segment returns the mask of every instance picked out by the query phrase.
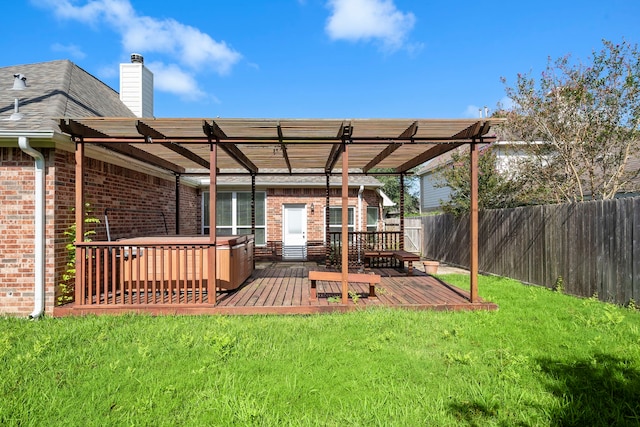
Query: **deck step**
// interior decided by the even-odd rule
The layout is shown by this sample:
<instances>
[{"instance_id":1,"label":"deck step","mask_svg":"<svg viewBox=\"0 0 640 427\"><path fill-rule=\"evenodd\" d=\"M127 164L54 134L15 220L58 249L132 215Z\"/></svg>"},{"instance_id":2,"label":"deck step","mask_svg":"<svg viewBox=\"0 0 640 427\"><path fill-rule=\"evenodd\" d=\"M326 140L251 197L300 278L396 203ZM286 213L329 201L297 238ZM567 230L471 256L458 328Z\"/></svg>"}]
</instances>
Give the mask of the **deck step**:
<instances>
[{"instance_id":1,"label":"deck step","mask_svg":"<svg viewBox=\"0 0 640 427\"><path fill-rule=\"evenodd\" d=\"M282 256L283 260L307 260L307 249L306 245L301 245L299 246L282 246Z\"/></svg>"}]
</instances>

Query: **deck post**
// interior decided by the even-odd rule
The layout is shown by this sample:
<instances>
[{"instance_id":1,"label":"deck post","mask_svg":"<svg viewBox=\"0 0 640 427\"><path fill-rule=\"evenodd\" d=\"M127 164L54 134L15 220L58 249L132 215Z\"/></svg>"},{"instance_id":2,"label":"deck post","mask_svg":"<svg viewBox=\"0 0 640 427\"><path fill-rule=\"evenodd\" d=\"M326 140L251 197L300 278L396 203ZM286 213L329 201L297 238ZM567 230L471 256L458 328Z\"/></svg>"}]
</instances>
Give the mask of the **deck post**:
<instances>
[{"instance_id":1,"label":"deck post","mask_svg":"<svg viewBox=\"0 0 640 427\"><path fill-rule=\"evenodd\" d=\"M330 175L328 172L326 175L326 199L325 203L326 207L325 212L325 267L330 267L331 263L331 246L330 223Z\"/></svg>"},{"instance_id":2,"label":"deck post","mask_svg":"<svg viewBox=\"0 0 640 427\"><path fill-rule=\"evenodd\" d=\"M208 258L209 264L207 281L208 279L208 299L209 303L214 305L218 302L216 293L217 285L216 234L217 227L216 220L217 186L217 144L210 141L210 184L209 199L210 237L209 241L211 245L208 250Z\"/></svg>"},{"instance_id":3,"label":"deck post","mask_svg":"<svg viewBox=\"0 0 640 427\"><path fill-rule=\"evenodd\" d=\"M405 190L404 173L401 173L399 177L400 189L400 224L399 247L400 250L404 250L404 226L405 204Z\"/></svg>"},{"instance_id":4,"label":"deck post","mask_svg":"<svg viewBox=\"0 0 640 427\"><path fill-rule=\"evenodd\" d=\"M470 145L470 237L470 298L472 303L478 302L478 149L475 137Z\"/></svg>"},{"instance_id":5,"label":"deck post","mask_svg":"<svg viewBox=\"0 0 640 427\"><path fill-rule=\"evenodd\" d=\"M84 143L82 138L75 138L75 214L76 234L75 238L76 246L75 250L76 256L75 295L75 304L84 304L83 294L84 284L86 280L85 275L85 268L84 257L81 248L76 245L83 241L84 233L84 209L85 205L84 192Z\"/></svg>"},{"instance_id":6,"label":"deck post","mask_svg":"<svg viewBox=\"0 0 640 427\"><path fill-rule=\"evenodd\" d=\"M342 215L341 222L342 238L341 247L342 263L341 267L342 275L342 304L348 304L348 264L349 250L348 246L349 242L348 237L348 196L349 192L348 181L348 143L343 139L342 148Z\"/></svg>"},{"instance_id":7,"label":"deck post","mask_svg":"<svg viewBox=\"0 0 640 427\"><path fill-rule=\"evenodd\" d=\"M255 239L256 223L256 201L255 197L256 187L256 175L252 171L251 176L251 231Z\"/></svg>"},{"instance_id":8,"label":"deck post","mask_svg":"<svg viewBox=\"0 0 640 427\"><path fill-rule=\"evenodd\" d=\"M176 235L180 235L180 224L181 220L180 215L181 210L180 207L180 175L176 173L175 180L175 203L176 207L175 218L175 231Z\"/></svg>"}]
</instances>

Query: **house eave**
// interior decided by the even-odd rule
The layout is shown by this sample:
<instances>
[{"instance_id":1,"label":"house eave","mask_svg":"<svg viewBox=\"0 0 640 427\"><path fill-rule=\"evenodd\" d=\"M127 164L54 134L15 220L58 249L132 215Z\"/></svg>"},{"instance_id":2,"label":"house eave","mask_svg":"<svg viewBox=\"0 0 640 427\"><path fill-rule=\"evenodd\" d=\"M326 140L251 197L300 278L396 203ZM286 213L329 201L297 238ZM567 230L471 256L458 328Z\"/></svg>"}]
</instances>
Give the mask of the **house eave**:
<instances>
[{"instance_id":1,"label":"house eave","mask_svg":"<svg viewBox=\"0 0 640 427\"><path fill-rule=\"evenodd\" d=\"M68 142L71 138L68 136L51 130L41 131L34 131L0 130L0 147L17 147L19 138L25 137L29 139L31 144L35 148L53 148L57 142Z\"/></svg>"}]
</instances>

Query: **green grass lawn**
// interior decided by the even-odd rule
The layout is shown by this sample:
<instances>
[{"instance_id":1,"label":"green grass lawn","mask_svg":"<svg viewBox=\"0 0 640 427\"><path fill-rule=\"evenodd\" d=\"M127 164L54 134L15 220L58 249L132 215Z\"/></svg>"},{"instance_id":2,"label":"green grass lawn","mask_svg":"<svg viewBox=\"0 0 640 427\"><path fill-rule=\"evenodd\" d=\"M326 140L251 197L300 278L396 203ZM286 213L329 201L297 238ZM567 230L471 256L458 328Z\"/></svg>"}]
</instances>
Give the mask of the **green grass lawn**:
<instances>
[{"instance_id":1,"label":"green grass lawn","mask_svg":"<svg viewBox=\"0 0 640 427\"><path fill-rule=\"evenodd\" d=\"M481 297L499 304L498 312L420 312L374 309L344 314L300 316L200 317L109 316L32 320L0 317L0 426L204 425L343 426L395 425L399 426L448 425L544 426L549 425L640 425L640 312L591 300L583 300L502 278L480 277L479 286ZM446 281L464 287L469 278L448 274Z\"/></svg>"}]
</instances>

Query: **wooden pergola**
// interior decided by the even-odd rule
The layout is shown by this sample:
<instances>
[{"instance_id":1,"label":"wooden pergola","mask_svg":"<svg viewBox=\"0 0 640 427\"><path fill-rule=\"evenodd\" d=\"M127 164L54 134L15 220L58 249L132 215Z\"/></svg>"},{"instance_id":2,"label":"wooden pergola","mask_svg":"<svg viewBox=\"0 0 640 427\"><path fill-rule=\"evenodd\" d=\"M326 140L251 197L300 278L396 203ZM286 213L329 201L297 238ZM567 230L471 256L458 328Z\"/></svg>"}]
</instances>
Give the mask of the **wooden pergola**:
<instances>
[{"instance_id":1,"label":"wooden pergola","mask_svg":"<svg viewBox=\"0 0 640 427\"><path fill-rule=\"evenodd\" d=\"M347 248L348 178L350 174L371 174L378 168L384 168L399 176L402 186L404 176L417 166L466 143L470 146L471 168L470 257L470 298L472 303L477 301L478 252L478 144L492 141L493 137L488 135L490 128L503 120L494 118L468 119L220 119L170 118L93 118L60 119L61 129L72 136L76 146L76 177L84 177L84 150L87 143L101 145L121 154L172 172L176 175L178 181L181 176L208 175L210 179L210 210L211 230L216 230L216 180L219 175L230 174L251 176L254 188L256 175L286 174L291 175L342 175L342 246ZM76 179L76 236L83 237L84 200L84 184L82 179ZM348 251L343 250L341 268L343 304L348 301ZM215 304L215 282L216 250L209 253L209 281ZM215 245L215 233L210 233L210 244ZM401 232L403 228L403 212L401 212Z\"/></svg>"}]
</instances>

